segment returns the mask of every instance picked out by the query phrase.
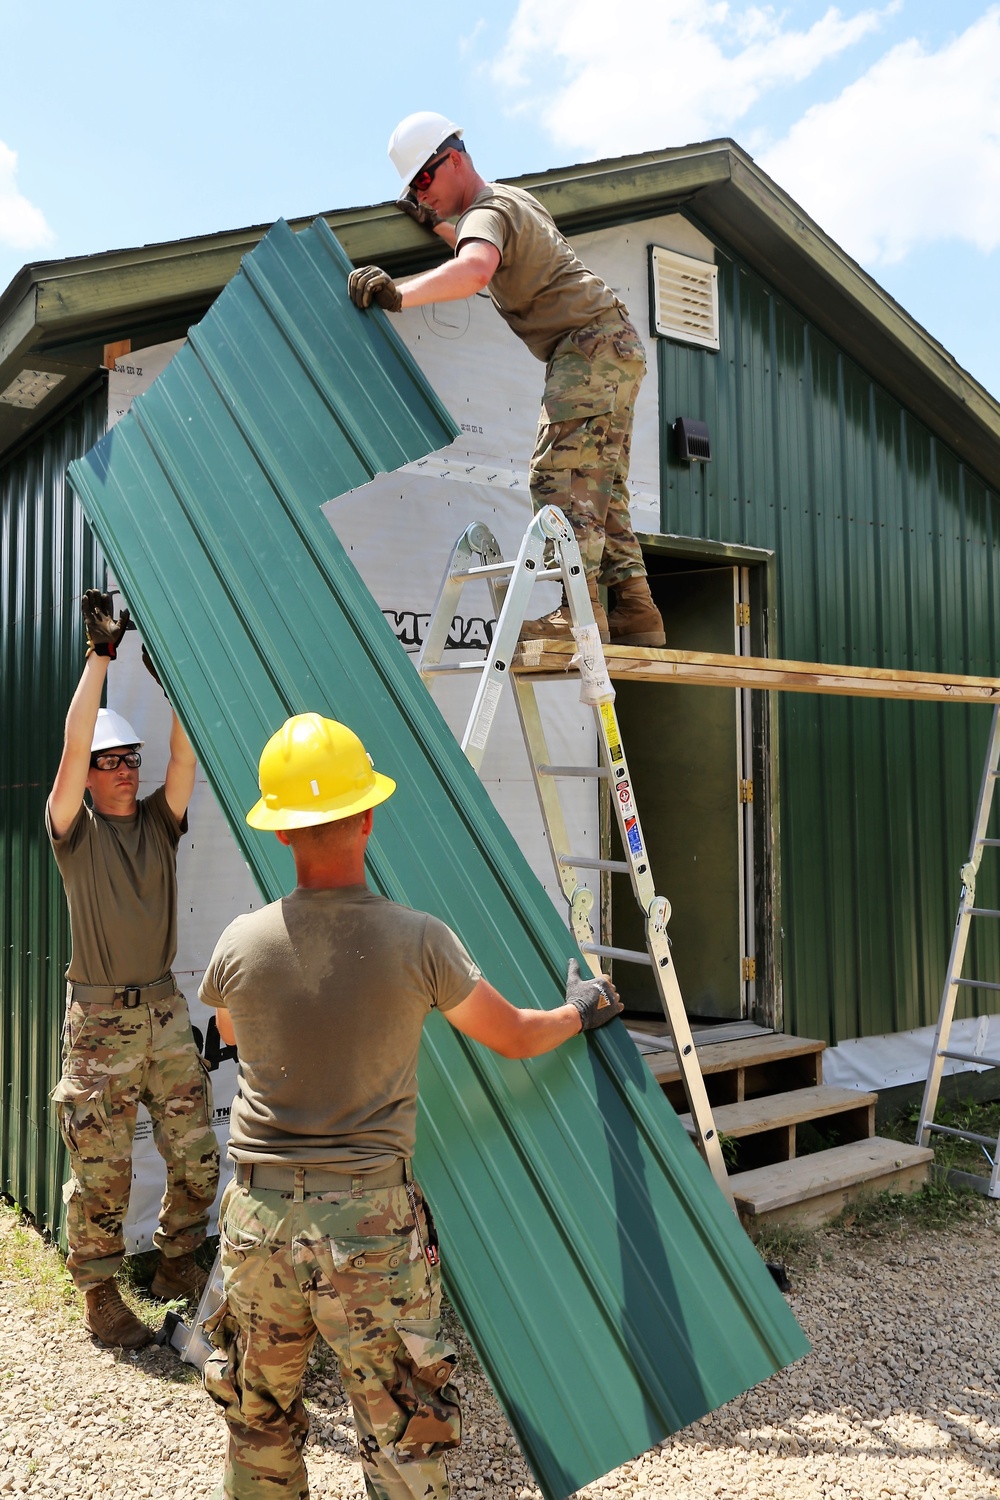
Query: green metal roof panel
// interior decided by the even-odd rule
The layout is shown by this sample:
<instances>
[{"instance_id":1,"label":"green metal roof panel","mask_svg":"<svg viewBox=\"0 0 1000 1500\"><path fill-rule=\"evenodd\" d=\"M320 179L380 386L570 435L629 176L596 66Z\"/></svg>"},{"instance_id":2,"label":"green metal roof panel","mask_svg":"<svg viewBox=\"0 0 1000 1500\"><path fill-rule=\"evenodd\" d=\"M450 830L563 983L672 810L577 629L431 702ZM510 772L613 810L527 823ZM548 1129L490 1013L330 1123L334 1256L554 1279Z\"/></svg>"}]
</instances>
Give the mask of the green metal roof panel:
<instances>
[{"instance_id":1,"label":"green metal roof panel","mask_svg":"<svg viewBox=\"0 0 1000 1500\"><path fill-rule=\"evenodd\" d=\"M378 813L368 855L371 880L385 895L439 914L457 930L490 979L518 1005L560 1004L571 938L320 510L321 503L375 471L400 465L444 444L455 432L380 312L360 316L345 297L347 262L323 220L298 236L281 223L267 236L157 383L70 474L264 896L274 900L295 881L288 849L247 829L242 815L256 798L256 759L268 735L289 714L314 708L349 722L400 790ZM622 1026L615 1025L528 1063L505 1061L459 1036L439 1015L430 1017L421 1054L418 1170L441 1225L450 1293L546 1495L563 1497L806 1352L802 1333Z\"/></svg>"}]
</instances>

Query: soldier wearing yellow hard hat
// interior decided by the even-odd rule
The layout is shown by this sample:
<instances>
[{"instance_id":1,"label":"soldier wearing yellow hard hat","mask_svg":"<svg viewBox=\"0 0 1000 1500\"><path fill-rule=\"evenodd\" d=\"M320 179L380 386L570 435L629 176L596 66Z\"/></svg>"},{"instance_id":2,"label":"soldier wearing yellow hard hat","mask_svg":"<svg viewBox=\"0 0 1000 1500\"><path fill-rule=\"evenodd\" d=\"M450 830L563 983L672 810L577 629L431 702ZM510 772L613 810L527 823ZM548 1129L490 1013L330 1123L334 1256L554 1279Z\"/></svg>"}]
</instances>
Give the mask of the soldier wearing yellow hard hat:
<instances>
[{"instance_id":1,"label":"soldier wearing yellow hard hat","mask_svg":"<svg viewBox=\"0 0 1000 1500\"><path fill-rule=\"evenodd\" d=\"M396 790L396 782L376 771L358 736L342 724L311 712L289 719L264 747L259 764L260 799L246 815L247 824L257 829L278 831L318 825L352 816L385 801Z\"/></svg>"},{"instance_id":2,"label":"soldier wearing yellow hard hat","mask_svg":"<svg viewBox=\"0 0 1000 1500\"><path fill-rule=\"evenodd\" d=\"M239 1050L240 1088L232 1109L230 1149L237 1171L223 1201L221 1220L225 1301L211 1331L217 1352L206 1365L206 1386L225 1411L229 1434L223 1495L255 1497L264 1482L292 1497L308 1493L302 1450L309 1422L302 1401L302 1378L317 1332L332 1346L352 1405L368 1495L442 1500L450 1493L442 1455L461 1440L458 1395L450 1381L455 1356L440 1327L440 1256L432 1219L411 1171L416 1121L416 1065L423 1022L434 1008L466 1035L507 1057L536 1056L618 1015L622 1007L609 980L582 980L571 963L565 1004L551 1011L518 1009L491 987L454 932L433 916L398 905L370 890L365 879L365 852L377 806L393 794L397 783L375 768L353 730L316 712L291 717L264 746L259 765L260 798L246 816L251 827L272 831L292 850L298 883L289 896L235 920L220 938L200 989L204 1003L215 1008L221 1037Z\"/></svg>"}]
</instances>

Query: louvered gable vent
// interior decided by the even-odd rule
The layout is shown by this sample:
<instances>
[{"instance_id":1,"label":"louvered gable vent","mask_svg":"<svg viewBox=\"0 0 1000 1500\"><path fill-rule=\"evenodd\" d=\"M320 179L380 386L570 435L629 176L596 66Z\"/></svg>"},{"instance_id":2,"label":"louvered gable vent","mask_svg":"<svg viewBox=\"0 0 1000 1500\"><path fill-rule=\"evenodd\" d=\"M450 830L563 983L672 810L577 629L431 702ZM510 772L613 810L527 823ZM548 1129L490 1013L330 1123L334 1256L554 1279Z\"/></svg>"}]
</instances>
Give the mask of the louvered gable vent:
<instances>
[{"instance_id":1,"label":"louvered gable vent","mask_svg":"<svg viewBox=\"0 0 1000 1500\"><path fill-rule=\"evenodd\" d=\"M654 245L651 249L654 310L654 329L657 334L711 349L720 348L719 330L717 266Z\"/></svg>"}]
</instances>

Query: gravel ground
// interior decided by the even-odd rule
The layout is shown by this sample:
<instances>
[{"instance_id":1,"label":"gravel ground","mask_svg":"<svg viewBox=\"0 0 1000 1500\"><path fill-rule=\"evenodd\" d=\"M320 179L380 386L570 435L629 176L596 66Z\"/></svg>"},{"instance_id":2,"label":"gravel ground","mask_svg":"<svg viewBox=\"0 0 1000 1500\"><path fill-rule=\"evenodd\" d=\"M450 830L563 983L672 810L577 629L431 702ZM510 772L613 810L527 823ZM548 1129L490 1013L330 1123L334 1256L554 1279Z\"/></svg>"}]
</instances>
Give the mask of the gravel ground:
<instances>
[{"instance_id":1,"label":"gravel ground","mask_svg":"<svg viewBox=\"0 0 1000 1500\"><path fill-rule=\"evenodd\" d=\"M645 1500L882 1500L992 1500L1000 1495L1000 1343L996 1273L1000 1213L990 1204L970 1222L948 1230L868 1234L840 1230L818 1233L793 1268L791 1304L814 1347L807 1358L649 1453L580 1491L581 1496L641 1497ZM95 1345L86 1333L56 1255L6 1211L0 1212L0 1495L29 1495L61 1500L200 1500L210 1494L219 1476L224 1425L189 1369L160 1348L116 1355ZM467 1442L451 1465L454 1493L470 1500L535 1500L538 1494L504 1418L459 1331ZM307 1391L313 1426L307 1456L313 1495L328 1500L362 1500L363 1490L350 1415L330 1363L321 1354L311 1370Z\"/></svg>"}]
</instances>

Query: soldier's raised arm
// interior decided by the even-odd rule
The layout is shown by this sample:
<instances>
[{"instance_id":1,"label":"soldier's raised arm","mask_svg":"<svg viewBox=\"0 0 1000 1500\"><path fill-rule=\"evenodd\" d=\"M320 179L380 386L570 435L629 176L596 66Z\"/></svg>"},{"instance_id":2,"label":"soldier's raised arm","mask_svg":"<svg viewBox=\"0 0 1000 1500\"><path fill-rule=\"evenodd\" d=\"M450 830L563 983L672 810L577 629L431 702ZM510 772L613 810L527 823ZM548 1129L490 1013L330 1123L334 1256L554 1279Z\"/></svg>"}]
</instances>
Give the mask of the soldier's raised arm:
<instances>
[{"instance_id":1,"label":"soldier's raised arm","mask_svg":"<svg viewBox=\"0 0 1000 1500\"><path fill-rule=\"evenodd\" d=\"M82 595L81 606L87 633L87 654L83 672L67 713L63 752L48 802L50 824L55 837L61 837L72 825L82 805L90 767L92 741L109 664L116 657L118 645L130 625L129 611L123 608L118 620L114 618L110 596L96 589L89 589Z\"/></svg>"}]
</instances>

